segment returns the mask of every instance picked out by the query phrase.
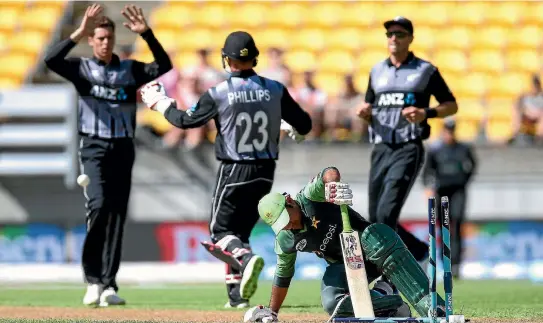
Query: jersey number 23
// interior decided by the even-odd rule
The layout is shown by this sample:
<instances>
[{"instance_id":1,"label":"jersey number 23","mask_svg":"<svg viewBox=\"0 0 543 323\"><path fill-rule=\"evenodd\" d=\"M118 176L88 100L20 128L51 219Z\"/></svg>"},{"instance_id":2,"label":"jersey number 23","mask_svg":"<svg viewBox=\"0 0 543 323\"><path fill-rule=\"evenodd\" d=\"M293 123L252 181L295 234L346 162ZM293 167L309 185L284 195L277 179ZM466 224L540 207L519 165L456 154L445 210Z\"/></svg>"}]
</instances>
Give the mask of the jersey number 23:
<instances>
[{"instance_id":1,"label":"jersey number 23","mask_svg":"<svg viewBox=\"0 0 543 323\"><path fill-rule=\"evenodd\" d=\"M236 126L240 127L240 131L238 134L237 149L238 153L247 153L264 150L267 146L269 137L268 130L268 116L263 110L259 110L252 116L247 112L242 112L237 115L236 120Z\"/></svg>"}]
</instances>

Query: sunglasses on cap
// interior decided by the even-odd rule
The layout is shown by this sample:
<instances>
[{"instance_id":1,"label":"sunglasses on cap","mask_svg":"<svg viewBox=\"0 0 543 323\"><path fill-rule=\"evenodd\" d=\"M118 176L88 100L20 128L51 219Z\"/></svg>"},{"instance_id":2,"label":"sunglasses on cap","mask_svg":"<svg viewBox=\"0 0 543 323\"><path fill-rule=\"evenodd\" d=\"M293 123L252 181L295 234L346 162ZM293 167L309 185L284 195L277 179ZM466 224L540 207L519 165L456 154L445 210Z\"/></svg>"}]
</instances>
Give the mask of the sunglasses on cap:
<instances>
[{"instance_id":1,"label":"sunglasses on cap","mask_svg":"<svg viewBox=\"0 0 543 323\"><path fill-rule=\"evenodd\" d=\"M391 37L396 36L398 38L404 38L408 36L409 34L407 32L399 31L393 31L391 32L386 32L387 39L388 38L393 38Z\"/></svg>"}]
</instances>

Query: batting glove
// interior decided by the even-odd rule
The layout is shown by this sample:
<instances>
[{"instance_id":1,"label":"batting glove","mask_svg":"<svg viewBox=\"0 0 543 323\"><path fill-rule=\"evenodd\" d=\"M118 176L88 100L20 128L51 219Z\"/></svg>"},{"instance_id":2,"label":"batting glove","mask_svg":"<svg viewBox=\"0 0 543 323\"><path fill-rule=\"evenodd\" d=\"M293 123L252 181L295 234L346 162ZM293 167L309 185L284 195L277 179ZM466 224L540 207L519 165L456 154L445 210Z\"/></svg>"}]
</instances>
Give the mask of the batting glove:
<instances>
[{"instance_id":1,"label":"batting glove","mask_svg":"<svg viewBox=\"0 0 543 323\"><path fill-rule=\"evenodd\" d=\"M305 136L301 135L289 124L286 121L282 120L281 119L281 123L280 130L283 131L287 132L288 136L292 139L298 143L304 140L305 138Z\"/></svg>"},{"instance_id":2,"label":"batting glove","mask_svg":"<svg viewBox=\"0 0 543 323\"><path fill-rule=\"evenodd\" d=\"M270 309L261 305L259 305L249 309L244 316L244 322L261 322L263 323L278 322L277 314Z\"/></svg>"},{"instance_id":3,"label":"batting glove","mask_svg":"<svg viewBox=\"0 0 543 323\"><path fill-rule=\"evenodd\" d=\"M164 87L162 83L158 81L152 81L143 86L141 90L141 94L142 100L146 105L146 106L152 110L159 111L162 113L175 101L167 96Z\"/></svg>"},{"instance_id":4,"label":"batting glove","mask_svg":"<svg viewBox=\"0 0 543 323\"><path fill-rule=\"evenodd\" d=\"M353 197L352 191L350 188L349 184L345 183L337 182L330 182L325 184L325 200L330 203L338 205L352 205L352 201Z\"/></svg>"}]
</instances>

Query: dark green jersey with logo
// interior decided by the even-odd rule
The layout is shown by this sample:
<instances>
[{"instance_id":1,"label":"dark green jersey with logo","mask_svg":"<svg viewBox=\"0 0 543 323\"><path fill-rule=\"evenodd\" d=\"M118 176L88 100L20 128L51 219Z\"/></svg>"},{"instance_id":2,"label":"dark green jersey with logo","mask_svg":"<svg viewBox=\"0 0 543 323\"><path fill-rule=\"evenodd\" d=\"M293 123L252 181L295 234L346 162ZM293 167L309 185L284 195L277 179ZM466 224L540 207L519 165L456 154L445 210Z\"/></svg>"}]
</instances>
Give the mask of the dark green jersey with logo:
<instances>
[{"instance_id":1,"label":"dark green jersey with logo","mask_svg":"<svg viewBox=\"0 0 543 323\"><path fill-rule=\"evenodd\" d=\"M325 171L331 168L327 168L322 171L298 193L295 199L300 206L303 212L303 218L304 228L300 230L284 230L280 231L275 240L275 251L277 255L277 264L275 276L284 279L293 277L297 251L314 253L318 256L323 258L330 263L342 261L342 254L339 236L342 230L342 226L340 206L325 201L325 187L322 177ZM369 224L362 216L351 208L349 208L349 214L352 227L361 233Z\"/></svg>"}]
</instances>

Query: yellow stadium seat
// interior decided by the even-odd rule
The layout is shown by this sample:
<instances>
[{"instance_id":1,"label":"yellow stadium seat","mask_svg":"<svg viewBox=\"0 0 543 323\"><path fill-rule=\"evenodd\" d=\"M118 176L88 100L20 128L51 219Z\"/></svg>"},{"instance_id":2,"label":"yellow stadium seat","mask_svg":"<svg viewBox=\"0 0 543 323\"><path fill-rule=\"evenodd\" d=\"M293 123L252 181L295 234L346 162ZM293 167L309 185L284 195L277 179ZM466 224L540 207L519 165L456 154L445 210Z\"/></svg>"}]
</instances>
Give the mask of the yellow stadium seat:
<instances>
[{"instance_id":1,"label":"yellow stadium seat","mask_svg":"<svg viewBox=\"0 0 543 323\"><path fill-rule=\"evenodd\" d=\"M449 88L453 93L455 96L457 93L460 89L462 85L464 74L464 73L445 72L440 70L440 72L445 81ZM433 106L432 104L429 106Z\"/></svg>"},{"instance_id":2,"label":"yellow stadium seat","mask_svg":"<svg viewBox=\"0 0 543 323\"><path fill-rule=\"evenodd\" d=\"M475 50L470 52L470 59L469 57L470 65L470 70L478 72L500 73L504 71L505 67L505 63L503 58L499 51L493 50Z\"/></svg>"},{"instance_id":3,"label":"yellow stadium seat","mask_svg":"<svg viewBox=\"0 0 543 323\"><path fill-rule=\"evenodd\" d=\"M220 71L223 71L222 60L221 52L219 48L210 52L209 57L209 61L211 66ZM262 55L259 59L258 65L259 67L261 63L262 65L263 58L262 60Z\"/></svg>"},{"instance_id":4,"label":"yellow stadium seat","mask_svg":"<svg viewBox=\"0 0 543 323\"><path fill-rule=\"evenodd\" d=\"M430 55L431 51L427 50L421 50L414 47L412 50L415 55L420 58L424 60L430 61L432 60L432 56Z\"/></svg>"},{"instance_id":5,"label":"yellow stadium seat","mask_svg":"<svg viewBox=\"0 0 543 323\"><path fill-rule=\"evenodd\" d=\"M291 40L291 35L286 29L276 28L265 28L254 32L253 36L258 47L261 51L271 47L284 48L288 46Z\"/></svg>"},{"instance_id":6,"label":"yellow stadium seat","mask_svg":"<svg viewBox=\"0 0 543 323\"><path fill-rule=\"evenodd\" d=\"M195 14L191 6L186 5L186 3L179 3L174 6L167 3L153 10L150 16L150 21L153 27L157 29L160 28L173 28L171 29L182 31L182 28L186 27L194 23Z\"/></svg>"},{"instance_id":7,"label":"yellow stadium seat","mask_svg":"<svg viewBox=\"0 0 543 323\"><path fill-rule=\"evenodd\" d=\"M289 27L294 28L304 24L305 18L305 9L303 3L277 2L270 9L267 23L271 26Z\"/></svg>"},{"instance_id":8,"label":"yellow stadium seat","mask_svg":"<svg viewBox=\"0 0 543 323\"><path fill-rule=\"evenodd\" d=\"M508 99L491 100L487 101L487 124L486 122L485 132L487 139L493 142L504 142L511 138L513 134L513 120L514 98Z\"/></svg>"},{"instance_id":9,"label":"yellow stadium seat","mask_svg":"<svg viewBox=\"0 0 543 323\"><path fill-rule=\"evenodd\" d=\"M182 51L177 54L173 59L173 65L180 70L186 69L185 68L194 66L199 62L197 54L195 51Z\"/></svg>"},{"instance_id":10,"label":"yellow stadium seat","mask_svg":"<svg viewBox=\"0 0 543 323\"><path fill-rule=\"evenodd\" d=\"M6 32L5 33L1 32L0 33L0 52L1 52L7 49L8 47L9 42L9 38L10 34Z\"/></svg>"},{"instance_id":11,"label":"yellow stadium seat","mask_svg":"<svg viewBox=\"0 0 543 323\"><path fill-rule=\"evenodd\" d=\"M28 5L28 2L30 1L4 1L0 2L0 7L7 8L25 9Z\"/></svg>"},{"instance_id":12,"label":"yellow stadium seat","mask_svg":"<svg viewBox=\"0 0 543 323\"><path fill-rule=\"evenodd\" d=\"M320 72L315 75L314 79L316 87L323 91L329 96L333 96L339 94L344 84L344 78L342 74L336 73L328 73Z\"/></svg>"},{"instance_id":13,"label":"yellow stadium seat","mask_svg":"<svg viewBox=\"0 0 543 323\"><path fill-rule=\"evenodd\" d=\"M354 76L354 80L353 80L355 87L359 92L364 93L366 92L368 86L369 78L369 73L355 73Z\"/></svg>"},{"instance_id":14,"label":"yellow stadium seat","mask_svg":"<svg viewBox=\"0 0 543 323\"><path fill-rule=\"evenodd\" d=\"M475 98L479 98L485 95L487 91L490 77L486 74L482 73L470 73L465 75L457 90L457 97Z\"/></svg>"},{"instance_id":15,"label":"yellow stadium seat","mask_svg":"<svg viewBox=\"0 0 543 323\"><path fill-rule=\"evenodd\" d=\"M346 4L339 2L329 2L319 1L316 5L308 6L306 5L306 10L305 12L306 16L305 20L307 25L316 27L325 28L335 27L339 23L341 22L343 13L343 6Z\"/></svg>"},{"instance_id":16,"label":"yellow stadium seat","mask_svg":"<svg viewBox=\"0 0 543 323\"><path fill-rule=\"evenodd\" d=\"M149 50L145 50L143 51L136 52L132 55L131 59L132 59L145 63L150 63L154 61L154 58L152 54Z\"/></svg>"},{"instance_id":17,"label":"yellow stadium seat","mask_svg":"<svg viewBox=\"0 0 543 323\"><path fill-rule=\"evenodd\" d=\"M525 49L536 50L543 45L543 25L532 24L534 25L525 25L520 27L513 32L510 32L507 36L508 40L508 45L510 49Z\"/></svg>"},{"instance_id":18,"label":"yellow stadium seat","mask_svg":"<svg viewBox=\"0 0 543 323\"><path fill-rule=\"evenodd\" d=\"M525 3L521 2L507 2L498 2L488 7L488 9L485 13L485 22L489 24L516 26L522 19Z\"/></svg>"},{"instance_id":19,"label":"yellow stadium seat","mask_svg":"<svg viewBox=\"0 0 543 323\"><path fill-rule=\"evenodd\" d=\"M357 73L367 73L369 74L373 66L382 61L386 59L388 55L385 49L381 50L372 50L363 52L357 57L356 61Z\"/></svg>"},{"instance_id":20,"label":"yellow stadium seat","mask_svg":"<svg viewBox=\"0 0 543 323\"><path fill-rule=\"evenodd\" d=\"M217 28L227 26L230 21L237 20L237 16L236 9L227 3L217 2L212 2L208 3L203 3L197 7L196 12L194 12L194 23L199 27L204 27Z\"/></svg>"},{"instance_id":21,"label":"yellow stadium seat","mask_svg":"<svg viewBox=\"0 0 543 323\"><path fill-rule=\"evenodd\" d=\"M10 31L14 30L18 22L19 13L22 12L17 8L13 8L9 7L3 8L4 7L0 8L0 31Z\"/></svg>"},{"instance_id":22,"label":"yellow stadium seat","mask_svg":"<svg viewBox=\"0 0 543 323\"><path fill-rule=\"evenodd\" d=\"M420 23L429 26L439 26L446 25L449 19L450 14L454 8L454 3L450 2L430 2L418 7L416 12L416 16L413 17L413 22L417 27ZM415 34L416 36L418 32L418 28L416 28Z\"/></svg>"},{"instance_id":23,"label":"yellow stadium seat","mask_svg":"<svg viewBox=\"0 0 543 323\"><path fill-rule=\"evenodd\" d=\"M527 74L523 73L505 73L499 77L491 78L489 81L489 95L504 96L516 97L528 89L530 79Z\"/></svg>"},{"instance_id":24,"label":"yellow stadium seat","mask_svg":"<svg viewBox=\"0 0 543 323\"><path fill-rule=\"evenodd\" d=\"M539 53L539 51L525 50L515 50L513 51L508 51L506 54L506 63L508 70L513 71L532 72L536 72L543 68L543 57Z\"/></svg>"},{"instance_id":25,"label":"yellow stadium seat","mask_svg":"<svg viewBox=\"0 0 543 323\"><path fill-rule=\"evenodd\" d=\"M201 28L196 28L194 29L188 29L183 31L183 37L180 39L179 48L185 50L197 50L203 48L213 48L219 45L224 43L226 36L221 33L215 31L211 29Z\"/></svg>"},{"instance_id":26,"label":"yellow stadium seat","mask_svg":"<svg viewBox=\"0 0 543 323\"><path fill-rule=\"evenodd\" d=\"M435 45L435 39L438 34L434 29L427 27L421 27L416 29L415 34L415 38L413 42L413 45L424 50L431 50Z\"/></svg>"},{"instance_id":27,"label":"yellow stadium seat","mask_svg":"<svg viewBox=\"0 0 543 323\"><path fill-rule=\"evenodd\" d=\"M466 71L469 67L469 62L466 56L462 51L458 50L445 50L434 53L433 58L433 63L441 70L445 72L462 72Z\"/></svg>"},{"instance_id":28,"label":"yellow stadium seat","mask_svg":"<svg viewBox=\"0 0 543 323\"><path fill-rule=\"evenodd\" d=\"M139 125L144 126L148 126L157 132L162 135L173 127L163 116L156 112L149 109L138 109L136 116L136 120Z\"/></svg>"},{"instance_id":29,"label":"yellow stadium seat","mask_svg":"<svg viewBox=\"0 0 543 323\"><path fill-rule=\"evenodd\" d=\"M377 23L375 13L382 9L380 3L370 2L344 2L345 9L343 15L342 21L342 25L346 27L348 26L357 27L366 27L371 26ZM362 35L359 37L363 37Z\"/></svg>"},{"instance_id":30,"label":"yellow stadium seat","mask_svg":"<svg viewBox=\"0 0 543 323\"><path fill-rule=\"evenodd\" d=\"M326 47L330 49L341 49L354 51L358 51L363 46L364 38L358 29L351 27L347 27L349 28L333 29L325 32L324 36L325 36Z\"/></svg>"},{"instance_id":31,"label":"yellow stadium seat","mask_svg":"<svg viewBox=\"0 0 543 323\"><path fill-rule=\"evenodd\" d=\"M156 37L160 42L166 51L173 51L177 50L181 42L180 36L179 32L169 28L170 29L155 29L154 33ZM148 48L148 46L145 42L140 46L143 47Z\"/></svg>"},{"instance_id":32,"label":"yellow stadium seat","mask_svg":"<svg viewBox=\"0 0 543 323\"><path fill-rule=\"evenodd\" d=\"M349 52L336 50L337 51L326 51L320 54L318 58L319 70L325 72L336 72L345 74L349 74L354 72L355 65L354 60L352 56Z\"/></svg>"},{"instance_id":33,"label":"yellow stadium seat","mask_svg":"<svg viewBox=\"0 0 543 323\"><path fill-rule=\"evenodd\" d=\"M3 89L15 89L20 87L23 83L22 79L17 78L13 77L0 77L0 90Z\"/></svg>"},{"instance_id":34,"label":"yellow stadium seat","mask_svg":"<svg viewBox=\"0 0 543 323\"><path fill-rule=\"evenodd\" d=\"M472 46L472 35L469 28L462 26L452 26L449 28L445 28L439 31L439 33L435 39L435 44L436 48L445 49L453 49L466 50Z\"/></svg>"},{"instance_id":35,"label":"yellow stadium seat","mask_svg":"<svg viewBox=\"0 0 543 323\"><path fill-rule=\"evenodd\" d=\"M543 3L540 1L536 1L532 2L523 2L522 4L524 7L523 14L523 20L525 23L536 24L540 24L541 26L541 20L543 16Z\"/></svg>"},{"instance_id":36,"label":"yellow stadium seat","mask_svg":"<svg viewBox=\"0 0 543 323\"><path fill-rule=\"evenodd\" d=\"M459 120L469 121L480 122L485 118L486 112L485 106L481 102L481 100L474 98L470 99L460 98L458 100L458 111L455 117Z\"/></svg>"},{"instance_id":37,"label":"yellow stadium seat","mask_svg":"<svg viewBox=\"0 0 543 323\"><path fill-rule=\"evenodd\" d=\"M453 25L479 26L484 22L485 14L491 4L483 2L462 2L456 4L449 17L449 23Z\"/></svg>"},{"instance_id":38,"label":"yellow stadium seat","mask_svg":"<svg viewBox=\"0 0 543 323\"><path fill-rule=\"evenodd\" d=\"M508 141L508 140L512 138L514 133L513 126L510 121L489 121L486 125L485 130L485 134L488 141L494 143L504 143Z\"/></svg>"},{"instance_id":39,"label":"yellow stadium seat","mask_svg":"<svg viewBox=\"0 0 543 323\"><path fill-rule=\"evenodd\" d=\"M456 124L456 129L455 134L458 141L470 143L475 141L480 134L481 130L481 123L470 121L466 121L459 119Z\"/></svg>"},{"instance_id":40,"label":"yellow stadium seat","mask_svg":"<svg viewBox=\"0 0 543 323\"><path fill-rule=\"evenodd\" d=\"M48 39L48 33L37 31L28 30L24 30L17 33L14 33L10 42L10 46L11 50L17 52L21 52L31 54L37 54L41 52L44 48L45 43Z\"/></svg>"},{"instance_id":41,"label":"yellow stadium seat","mask_svg":"<svg viewBox=\"0 0 543 323\"><path fill-rule=\"evenodd\" d=\"M431 118L433 119L428 119L428 123L430 127L430 135L429 140L432 141L439 139L441 135L441 133L443 129L443 119L435 118Z\"/></svg>"},{"instance_id":42,"label":"yellow stadium seat","mask_svg":"<svg viewBox=\"0 0 543 323\"><path fill-rule=\"evenodd\" d=\"M35 8L27 9L20 17L20 23L22 28L42 31L51 32L56 26L60 21L60 18L63 12L62 8L48 7L37 7Z\"/></svg>"},{"instance_id":43,"label":"yellow stadium seat","mask_svg":"<svg viewBox=\"0 0 543 323\"><path fill-rule=\"evenodd\" d=\"M490 119L495 119L503 121L504 120L511 120L513 116L513 110L516 104L517 98L509 96L501 96L497 97L493 97L486 100L487 118Z\"/></svg>"},{"instance_id":44,"label":"yellow stadium seat","mask_svg":"<svg viewBox=\"0 0 543 323\"><path fill-rule=\"evenodd\" d=\"M310 51L300 50L294 50L292 51L287 51L284 55L285 64L295 73L301 73L308 70L314 70L317 66L317 61L314 54Z\"/></svg>"},{"instance_id":45,"label":"yellow stadium seat","mask_svg":"<svg viewBox=\"0 0 543 323\"><path fill-rule=\"evenodd\" d=\"M511 31L506 28L502 27L492 27L486 26L483 28L477 28L472 30L473 48L485 49L487 48L492 49L500 49L506 46L507 44L508 35Z\"/></svg>"},{"instance_id":46,"label":"yellow stadium seat","mask_svg":"<svg viewBox=\"0 0 543 323\"><path fill-rule=\"evenodd\" d=\"M364 49L386 49L387 45L386 30L381 27L375 28L368 29L361 34Z\"/></svg>"},{"instance_id":47,"label":"yellow stadium seat","mask_svg":"<svg viewBox=\"0 0 543 323\"><path fill-rule=\"evenodd\" d=\"M312 28L308 28L299 31L292 36L292 47L295 48L305 49L315 51L319 51L323 50L328 46L325 42L324 33L321 29Z\"/></svg>"},{"instance_id":48,"label":"yellow stadium seat","mask_svg":"<svg viewBox=\"0 0 543 323\"><path fill-rule=\"evenodd\" d=\"M36 56L19 53L12 53L8 54L0 55L0 74L4 77L12 77L10 76L18 77L22 77L27 75L31 71L35 64Z\"/></svg>"},{"instance_id":49,"label":"yellow stadium seat","mask_svg":"<svg viewBox=\"0 0 543 323\"><path fill-rule=\"evenodd\" d=\"M238 25L245 27L254 27L258 26L265 25L268 15L269 7L264 3L260 3L256 2L252 3L251 2L245 3L241 2L239 8L235 9L235 18L230 18L235 20Z\"/></svg>"},{"instance_id":50,"label":"yellow stadium seat","mask_svg":"<svg viewBox=\"0 0 543 323\"><path fill-rule=\"evenodd\" d=\"M376 23L380 25L384 32L384 28L382 26L385 21L393 19L398 16L402 16L411 19L416 16L417 12L424 4L422 3L403 1L398 1L391 3L387 3L381 2L381 8L376 13ZM415 26L415 33L416 31L416 25Z\"/></svg>"}]
</instances>

